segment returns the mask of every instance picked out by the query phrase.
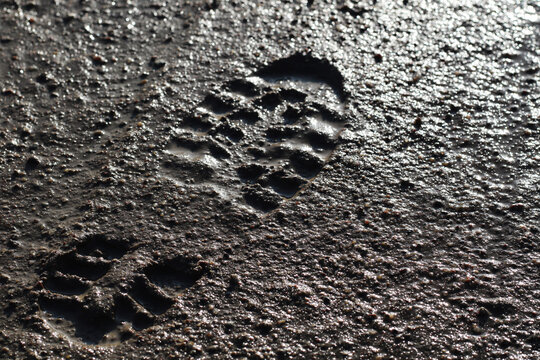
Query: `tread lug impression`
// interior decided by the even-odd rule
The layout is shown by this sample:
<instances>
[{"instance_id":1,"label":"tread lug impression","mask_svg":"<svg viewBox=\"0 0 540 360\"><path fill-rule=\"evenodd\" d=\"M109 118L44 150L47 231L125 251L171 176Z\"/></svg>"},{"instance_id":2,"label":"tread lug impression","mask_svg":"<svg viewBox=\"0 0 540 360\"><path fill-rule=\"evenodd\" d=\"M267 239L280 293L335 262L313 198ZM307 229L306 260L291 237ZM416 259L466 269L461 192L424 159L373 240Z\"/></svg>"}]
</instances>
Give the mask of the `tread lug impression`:
<instances>
[{"instance_id":1,"label":"tread lug impression","mask_svg":"<svg viewBox=\"0 0 540 360\"><path fill-rule=\"evenodd\" d=\"M232 194L236 203L261 212L268 212L277 208L300 192L317 177L337 146L339 137L347 123L344 111L348 95L344 87L344 77L329 61L306 54L297 53L289 57L279 59L260 69L250 76L225 82L220 93L210 93L179 123L189 137L182 141L176 136L168 145L162 167L164 176L190 186L222 187L224 194ZM268 171L277 174L294 169L295 176L273 176L265 180L260 177ZM199 109L207 109L206 117L220 120L212 122L198 115ZM208 176L201 176L198 170L204 163L208 168ZM173 159L181 159L183 166L173 166L179 161ZM191 163L200 166L186 166Z\"/></svg>"}]
</instances>

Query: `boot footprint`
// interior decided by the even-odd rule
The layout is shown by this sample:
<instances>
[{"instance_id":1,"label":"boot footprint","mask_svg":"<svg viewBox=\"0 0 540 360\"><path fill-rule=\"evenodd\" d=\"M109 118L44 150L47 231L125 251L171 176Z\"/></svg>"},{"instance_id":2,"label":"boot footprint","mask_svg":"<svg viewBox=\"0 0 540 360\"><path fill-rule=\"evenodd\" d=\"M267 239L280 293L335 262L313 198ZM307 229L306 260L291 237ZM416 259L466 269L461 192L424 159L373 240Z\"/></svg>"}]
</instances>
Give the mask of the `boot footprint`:
<instances>
[{"instance_id":1,"label":"boot footprint","mask_svg":"<svg viewBox=\"0 0 540 360\"><path fill-rule=\"evenodd\" d=\"M148 265L141 271L135 274L130 281L120 284L108 277L121 263L122 257L129 252L130 248L128 241L113 240L101 235L94 235L86 238L72 249L56 255L44 265L42 280L43 288L39 293L38 302L42 319L52 331L73 340L93 345L113 345L129 339L135 332L143 330L155 324L158 317L165 312L175 303L177 295L183 290L192 286L204 275L205 271L195 260L179 257Z\"/></svg>"},{"instance_id":2,"label":"boot footprint","mask_svg":"<svg viewBox=\"0 0 540 360\"><path fill-rule=\"evenodd\" d=\"M303 54L296 54L290 57L275 61L247 78L234 80L224 84L219 91L208 94L200 104L182 119L179 131L175 134L168 147L163 169L169 178L188 184L206 184L232 195L238 203L244 203L253 208L264 212L273 210L305 188L308 183L317 177L337 146L339 137L347 122L344 112L346 97L343 77L337 69L327 61Z\"/></svg>"}]
</instances>

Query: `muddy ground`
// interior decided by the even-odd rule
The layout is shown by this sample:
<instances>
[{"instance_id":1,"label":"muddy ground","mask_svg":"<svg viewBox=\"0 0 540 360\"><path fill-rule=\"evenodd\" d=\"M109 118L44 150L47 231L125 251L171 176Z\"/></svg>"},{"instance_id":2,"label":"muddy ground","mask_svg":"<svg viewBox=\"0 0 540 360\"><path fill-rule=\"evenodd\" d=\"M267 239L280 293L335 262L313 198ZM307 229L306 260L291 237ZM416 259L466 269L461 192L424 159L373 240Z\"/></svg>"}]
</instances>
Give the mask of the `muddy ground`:
<instances>
[{"instance_id":1,"label":"muddy ground","mask_svg":"<svg viewBox=\"0 0 540 360\"><path fill-rule=\"evenodd\" d=\"M288 359L533 359L540 358L540 207L539 71L540 5L537 1L305 0L169 1L1 0L0 11L0 359L157 359L211 358Z\"/></svg>"}]
</instances>

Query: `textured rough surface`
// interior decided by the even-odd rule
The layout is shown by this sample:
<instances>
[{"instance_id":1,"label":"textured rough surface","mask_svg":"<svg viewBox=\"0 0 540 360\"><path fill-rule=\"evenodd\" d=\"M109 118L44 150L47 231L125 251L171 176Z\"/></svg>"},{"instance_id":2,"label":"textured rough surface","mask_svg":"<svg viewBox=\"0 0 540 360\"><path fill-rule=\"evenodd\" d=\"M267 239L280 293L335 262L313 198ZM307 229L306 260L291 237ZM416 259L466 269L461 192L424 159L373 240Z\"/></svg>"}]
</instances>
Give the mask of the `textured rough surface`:
<instances>
[{"instance_id":1,"label":"textured rough surface","mask_svg":"<svg viewBox=\"0 0 540 360\"><path fill-rule=\"evenodd\" d=\"M334 0L204 1L0 0L0 359L151 359L160 358L339 359L534 359L540 357L540 264L539 73L540 5L535 1L432 1L412 0L342 1Z\"/></svg>"}]
</instances>

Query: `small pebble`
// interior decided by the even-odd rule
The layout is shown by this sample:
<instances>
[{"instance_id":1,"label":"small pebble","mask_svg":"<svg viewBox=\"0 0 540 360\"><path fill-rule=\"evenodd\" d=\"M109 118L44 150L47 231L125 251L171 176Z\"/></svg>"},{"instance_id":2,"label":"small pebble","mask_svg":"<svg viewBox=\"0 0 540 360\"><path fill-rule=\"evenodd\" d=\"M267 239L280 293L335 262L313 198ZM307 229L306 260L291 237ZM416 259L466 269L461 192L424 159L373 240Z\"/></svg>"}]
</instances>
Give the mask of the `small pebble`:
<instances>
[{"instance_id":1,"label":"small pebble","mask_svg":"<svg viewBox=\"0 0 540 360\"><path fill-rule=\"evenodd\" d=\"M4 284L11 280L10 276L6 274L0 273L0 283Z\"/></svg>"},{"instance_id":2,"label":"small pebble","mask_svg":"<svg viewBox=\"0 0 540 360\"><path fill-rule=\"evenodd\" d=\"M240 276L236 274L234 274L230 276L229 281L229 288L233 289L236 288L240 287L241 281Z\"/></svg>"},{"instance_id":3,"label":"small pebble","mask_svg":"<svg viewBox=\"0 0 540 360\"><path fill-rule=\"evenodd\" d=\"M103 65L107 63L107 60L101 56L99 55L93 55L92 58L93 63L96 65Z\"/></svg>"},{"instance_id":4,"label":"small pebble","mask_svg":"<svg viewBox=\"0 0 540 360\"><path fill-rule=\"evenodd\" d=\"M472 327L472 332L475 334L480 334L482 333L482 329L477 325L475 323Z\"/></svg>"}]
</instances>

